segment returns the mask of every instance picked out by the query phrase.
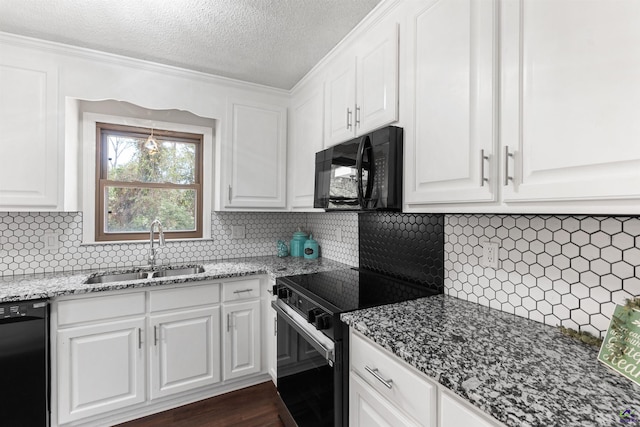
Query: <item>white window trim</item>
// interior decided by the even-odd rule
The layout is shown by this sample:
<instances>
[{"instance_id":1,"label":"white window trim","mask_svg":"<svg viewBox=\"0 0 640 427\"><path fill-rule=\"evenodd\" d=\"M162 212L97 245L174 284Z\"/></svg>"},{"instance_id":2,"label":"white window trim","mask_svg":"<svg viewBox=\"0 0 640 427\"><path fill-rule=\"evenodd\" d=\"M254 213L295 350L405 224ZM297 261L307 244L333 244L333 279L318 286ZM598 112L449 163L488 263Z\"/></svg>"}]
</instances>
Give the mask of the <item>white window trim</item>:
<instances>
[{"instance_id":1,"label":"white window trim","mask_svg":"<svg viewBox=\"0 0 640 427\"><path fill-rule=\"evenodd\" d=\"M202 179L203 197L202 221L203 235L202 239L182 239L186 240L211 240L211 217L214 186L213 184L214 148L213 129L208 127L126 117L85 112L82 117L82 180L83 234L82 244L115 244L145 242L147 240L98 242L95 239L95 202L96 180L96 123L101 122L140 127L152 128L200 134L204 135L202 148L203 164L203 175Z\"/></svg>"}]
</instances>

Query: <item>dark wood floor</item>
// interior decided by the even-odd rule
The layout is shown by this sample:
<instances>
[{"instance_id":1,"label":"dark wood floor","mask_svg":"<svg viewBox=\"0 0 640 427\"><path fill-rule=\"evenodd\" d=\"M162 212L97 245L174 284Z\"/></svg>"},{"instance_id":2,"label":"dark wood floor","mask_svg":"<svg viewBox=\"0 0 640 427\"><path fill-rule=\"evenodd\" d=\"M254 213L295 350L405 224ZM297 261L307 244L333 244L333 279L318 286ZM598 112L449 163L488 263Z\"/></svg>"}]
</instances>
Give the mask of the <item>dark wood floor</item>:
<instances>
[{"instance_id":1,"label":"dark wood floor","mask_svg":"<svg viewBox=\"0 0 640 427\"><path fill-rule=\"evenodd\" d=\"M246 427L283 427L278 408L280 399L272 382L271 381L237 391L228 393L215 397L119 425L119 427L161 427L165 426L180 427L225 427L229 426Z\"/></svg>"}]
</instances>

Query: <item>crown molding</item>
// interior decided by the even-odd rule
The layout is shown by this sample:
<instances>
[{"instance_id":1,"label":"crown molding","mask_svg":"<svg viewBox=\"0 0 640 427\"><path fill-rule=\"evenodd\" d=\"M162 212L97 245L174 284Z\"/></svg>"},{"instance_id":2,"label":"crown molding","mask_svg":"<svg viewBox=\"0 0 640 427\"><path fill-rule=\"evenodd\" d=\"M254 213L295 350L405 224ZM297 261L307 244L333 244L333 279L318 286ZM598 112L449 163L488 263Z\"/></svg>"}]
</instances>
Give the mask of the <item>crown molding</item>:
<instances>
[{"instance_id":1,"label":"crown molding","mask_svg":"<svg viewBox=\"0 0 640 427\"><path fill-rule=\"evenodd\" d=\"M4 32L0 32L0 49L5 44L48 52L55 54L74 57L113 65L124 66L181 78L194 79L206 83L246 90L266 92L281 96L289 96L292 91L244 81L159 63L76 46Z\"/></svg>"},{"instance_id":2,"label":"crown molding","mask_svg":"<svg viewBox=\"0 0 640 427\"><path fill-rule=\"evenodd\" d=\"M383 0L361 21L303 77L291 88L290 93L293 94L315 77L319 70L323 68L326 64L339 55L341 50L365 34L368 29L376 24L395 8L403 2L403 0Z\"/></svg>"}]
</instances>

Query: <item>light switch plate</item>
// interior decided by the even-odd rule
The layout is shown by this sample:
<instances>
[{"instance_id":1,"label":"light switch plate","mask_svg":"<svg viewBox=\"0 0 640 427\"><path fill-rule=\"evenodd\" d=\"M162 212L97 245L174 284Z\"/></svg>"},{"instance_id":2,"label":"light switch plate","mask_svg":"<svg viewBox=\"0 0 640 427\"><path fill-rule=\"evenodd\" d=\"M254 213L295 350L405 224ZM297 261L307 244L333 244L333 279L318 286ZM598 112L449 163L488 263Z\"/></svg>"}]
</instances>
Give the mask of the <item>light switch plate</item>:
<instances>
[{"instance_id":1,"label":"light switch plate","mask_svg":"<svg viewBox=\"0 0 640 427\"><path fill-rule=\"evenodd\" d=\"M231 229L231 238L236 239L244 239L246 236L246 230L245 225L238 225L236 226L232 226Z\"/></svg>"},{"instance_id":2,"label":"light switch plate","mask_svg":"<svg viewBox=\"0 0 640 427\"><path fill-rule=\"evenodd\" d=\"M498 268L499 254L499 244L496 242L486 241L482 243L482 249L483 249L481 262L481 266L496 269Z\"/></svg>"}]
</instances>

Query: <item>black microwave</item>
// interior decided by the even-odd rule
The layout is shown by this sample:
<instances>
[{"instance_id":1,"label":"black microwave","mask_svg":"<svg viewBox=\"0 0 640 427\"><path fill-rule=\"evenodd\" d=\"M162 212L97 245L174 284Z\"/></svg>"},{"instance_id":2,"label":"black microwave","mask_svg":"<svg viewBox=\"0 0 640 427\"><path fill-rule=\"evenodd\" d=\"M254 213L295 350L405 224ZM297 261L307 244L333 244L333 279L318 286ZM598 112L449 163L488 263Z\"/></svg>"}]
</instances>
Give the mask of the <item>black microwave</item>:
<instances>
[{"instance_id":1,"label":"black microwave","mask_svg":"<svg viewBox=\"0 0 640 427\"><path fill-rule=\"evenodd\" d=\"M346 210L358 211L375 210L402 211L403 141L403 128L389 126L332 147L316 153L314 207L329 211Z\"/></svg>"}]
</instances>

